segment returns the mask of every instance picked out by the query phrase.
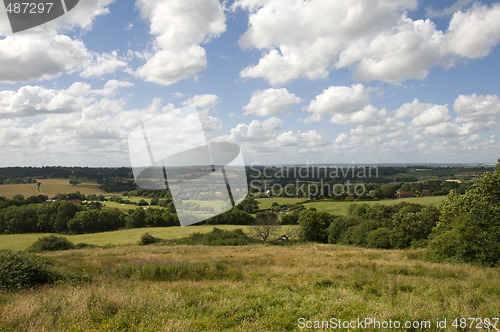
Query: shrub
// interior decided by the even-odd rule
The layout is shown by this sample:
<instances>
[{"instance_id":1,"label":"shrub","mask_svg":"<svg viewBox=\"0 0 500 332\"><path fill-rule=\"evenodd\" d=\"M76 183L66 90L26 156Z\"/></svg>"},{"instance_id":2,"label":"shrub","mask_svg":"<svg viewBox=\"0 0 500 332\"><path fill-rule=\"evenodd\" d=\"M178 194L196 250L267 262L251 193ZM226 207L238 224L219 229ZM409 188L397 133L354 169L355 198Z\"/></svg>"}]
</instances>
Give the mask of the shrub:
<instances>
[{"instance_id":1,"label":"shrub","mask_svg":"<svg viewBox=\"0 0 500 332\"><path fill-rule=\"evenodd\" d=\"M0 289L8 291L18 290L24 288L53 283L53 282L62 278L60 274L54 270L51 261L45 258L32 254L16 252L8 250L2 250L0 253Z\"/></svg>"},{"instance_id":2,"label":"shrub","mask_svg":"<svg viewBox=\"0 0 500 332\"><path fill-rule=\"evenodd\" d=\"M67 239L68 238L52 235L50 236L40 238L27 249L27 251L34 252L48 251L52 251L67 250L72 249L75 247L73 243Z\"/></svg>"},{"instance_id":3,"label":"shrub","mask_svg":"<svg viewBox=\"0 0 500 332\"><path fill-rule=\"evenodd\" d=\"M144 233L139 241L139 245L145 245L152 244L158 242L159 239L154 237L148 233Z\"/></svg>"},{"instance_id":4,"label":"shrub","mask_svg":"<svg viewBox=\"0 0 500 332\"><path fill-rule=\"evenodd\" d=\"M193 233L188 237L180 239L174 240L170 240L169 243L176 244L201 245L224 246L229 246L246 245L249 241L249 237L240 229L236 229L232 231L215 228L209 233Z\"/></svg>"},{"instance_id":5,"label":"shrub","mask_svg":"<svg viewBox=\"0 0 500 332\"><path fill-rule=\"evenodd\" d=\"M372 231L368 234L367 239L367 246L371 248L388 249L392 248L391 242L390 238L391 230L387 228L379 228L377 229Z\"/></svg>"}]
</instances>

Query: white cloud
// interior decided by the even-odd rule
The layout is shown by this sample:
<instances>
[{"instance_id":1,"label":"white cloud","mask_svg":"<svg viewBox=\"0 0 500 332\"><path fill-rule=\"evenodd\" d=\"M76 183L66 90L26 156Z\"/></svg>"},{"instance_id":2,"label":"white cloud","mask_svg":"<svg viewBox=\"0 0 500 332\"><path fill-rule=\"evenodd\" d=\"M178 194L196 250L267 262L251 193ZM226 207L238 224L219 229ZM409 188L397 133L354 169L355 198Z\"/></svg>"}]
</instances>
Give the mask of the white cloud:
<instances>
[{"instance_id":1,"label":"white cloud","mask_svg":"<svg viewBox=\"0 0 500 332\"><path fill-rule=\"evenodd\" d=\"M0 91L0 115L3 117L18 117L39 116L52 113L71 113L78 110L78 99L66 91L58 91L37 86L23 86L17 91Z\"/></svg>"},{"instance_id":2,"label":"white cloud","mask_svg":"<svg viewBox=\"0 0 500 332\"><path fill-rule=\"evenodd\" d=\"M458 116L456 120L459 123L471 123L479 129L490 129L499 125L500 111L500 98L496 95L481 95L474 94L470 95L462 95L458 96L454 103L454 109Z\"/></svg>"},{"instance_id":3,"label":"white cloud","mask_svg":"<svg viewBox=\"0 0 500 332\"><path fill-rule=\"evenodd\" d=\"M220 101L220 99L218 96L211 94L206 94L202 95L196 95L193 97L188 99L182 103L185 106L194 105L198 108L202 109L215 107Z\"/></svg>"},{"instance_id":4,"label":"white cloud","mask_svg":"<svg viewBox=\"0 0 500 332\"><path fill-rule=\"evenodd\" d=\"M243 107L244 111L244 115L250 115L265 116L286 114L291 106L301 103L303 100L284 88L276 89L258 90L253 93L249 103Z\"/></svg>"},{"instance_id":5,"label":"white cloud","mask_svg":"<svg viewBox=\"0 0 500 332\"><path fill-rule=\"evenodd\" d=\"M409 118L414 117L420 114L426 110L431 108L435 106L435 104L427 103L422 103L416 98L415 98L412 103L407 103L403 104L400 108L395 111L395 117L399 119L404 118Z\"/></svg>"},{"instance_id":6,"label":"white cloud","mask_svg":"<svg viewBox=\"0 0 500 332\"><path fill-rule=\"evenodd\" d=\"M281 130L282 120L276 117L272 117L263 121L254 120L249 124L239 124L234 128L230 129L230 135L223 138L233 142L261 141L275 137L279 134Z\"/></svg>"},{"instance_id":7,"label":"white cloud","mask_svg":"<svg viewBox=\"0 0 500 332\"><path fill-rule=\"evenodd\" d=\"M9 83L33 81L53 78L58 76L64 72L74 70L85 63L91 60L92 56L81 41L72 39L64 35L59 35L54 32L49 32L45 33L21 33L5 37L4 39L0 39L0 82Z\"/></svg>"},{"instance_id":8,"label":"white cloud","mask_svg":"<svg viewBox=\"0 0 500 332\"><path fill-rule=\"evenodd\" d=\"M255 120L248 124L239 124L230 130L230 134L226 136L221 136L216 139L219 141L230 141L238 143L244 151L246 161L260 163L276 163L280 160L292 159L296 160L301 157L306 159L317 153L324 153L330 142L329 136L325 132L317 130L301 131L288 131L282 132L282 121L276 117L272 117L263 121Z\"/></svg>"},{"instance_id":9,"label":"white cloud","mask_svg":"<svg viewBox=\"0 0 500 332\"><path fill-rule=\"evenodd\" d=\"M123 70L127 67L127 63L119 58L116 51L112 51L112 52L99 55L97 53L94 60L87 64L84 70L79 75L85 78L99 78L105 75L111 74L119 70Z\"/></svg>"},{"instance_id":10,"label":"white cloud","mask_svg":"<svg viewBox=\"0 0 500 332\"><path fill-rule=\"evenodd\" d=\"M146 64L137 70L138 76L149 82L165 85L170 85L180 80L193 77L199 72L205 69L207 65L206 50L199 45L208 42L222 33L226 30L225 17L221 5L217 0L195 0L191 1L175 0L138 0L136 4L140 10L142 17L150 22L150 33L155 36L154 49L154 54L148 58Z\"/></svg>"},{"instance_id":11,"label":"white cloud","mask_svg":"<svg viewBox=\"0 0 500 332\"><path fill-rule=\"evenodd\" d=\"M244 78L263 78L273 85L282 85L296 79L304 78L314 80L327 78L333 69L350 68L355 79L364 81L377 80L396 83L410 79L425 79L434 66L451 67L459 57L475 59L488 55L493 47L500 42L500 3L491 6L476 4L466 12L456 12L451 20L447 31L440 31L430 19L414 20L408 17L407 11L417 8L417 1L387 1L353 0L340 1L318 0L303 1L293 0L239 0L232 8L243 8L249 12L249 27L239 42L242 49L254 48L263 51L258 63L242 69L240 76ZM467 1L462 1L453 8L460 9L467 5ZM329 17L324 20L317 20L321 17Z\"/></svg>"},{"instance_id":12,"label":"white cloud","mask_svg":"<svg viewBox=\"0 0 500 332\"><path fill-rule=\"evenodd\" d=\"M384 118L387 117L387 110L379 110L371 105L367 105L362 109L358 111L351 113L336 113L331 116L330 122L336 124L368 124L373 125L379 123L384 122Z\"/></svg>"},{"instance_id":13,"label":"white cloud","mask_svg":"<svg viewBox=\"0 0 500 332\"><path fill-rule=\"evenodd\" d=\"M414 117L410 124L411 126L420 127L424 127L432 125L444 123L450 119L449 111L447 105L434 105L431 107L426 109L418 115Z\"/></svg>"},{"instance_id":14,"label":"white cloud","mask_svg":"<svg viewBox=\"0 0 500 332\"><path fill-rule=\"evenodd\" d=\"M134 86L130 82L111 80L104 85L103 89L97 90L93 90L89 84L78 82L73 83L69 88L60 90L53 89L49 89L39 86L22 86L16 91L8 90L0 91L0 116L8 118L41 117L53 114L59 114L77 113L96 106L95 101L101 99L100 102L110 100L105 98L115 96L120 88ZM99 107L104 111L111 112L114 107Z\"/></svg>"},{"instance_id":15,"label":"white cloud","mask_svg":"<svg viewBox=\"0 0 500 332\"><path fill-rule=\"evenodd\" d=\"M473 0L457 0L454 4L450 6L440 10L437 10L432 7L428 7L426 10L429 17L443 17L447 16L452 15L456 12L459 11L473 2L475 1Z\"/></svg>"},{"instance_id":16,"label":"white cloud","mask_svg":"<svg viewBox=\"0 0 500 332\"><path fill-rule=\"evenodd\" d=\"M326 89L311 102L304 110L314 114L305 122L317 121L321 121L321 117L324 115L332 115L332 120L335 114L347 114L356 112L361 110L366 106L369 101L369 95L367 89L361 84L354 84L350 87L344 86L332 86Z\"/></svg>"},{"instance_id":17,"label":"white cloud","mask_svg":"<svg viewBox=\"0 0 500 332\"><path fill-rule=\"evenodd\" d=\"M419 20L415 21L403 16L396 26L389 30L385 30L374 37L369 36L353 43L340 53L336 67L340 68L353 65L353 73L355 78L363 81L378 80L389 82L398 82L414 78L422 79L427 76L431 67L440 64L444 61L441 49L440 49L444 36L441 31L437 31L435 25L429 20Z\"/></svg>"},{"instance_id":18,"label":"white cloud","mask_svg":"<svg viewBox=\"0 0 500 332\"><path fill-rule=\"evenodd\" d=\"M465 12L460 11L454 14L449 26L447 37L447 45L450 50L460 56L473 59L487 56L490 52L492 48L500 42L500 4L496 3L491 7L484 5L480 5L476 3L471 9Z\"/></svg>"},{"instance_id":19,"label":"white cloud","mask_svg":"<svg viewBox=\"0 0 500 332\"><path fill-rule=\"evenodd\" d=\"M117 96L118 89L130 87L131 83L112 80L104 84L103 88L93 89L89 84L77 82L66 89L57 90L36 86L25 86L16 91L0 91L0 108L7 113L0 114L0 148L4 164L15 164L44 165L56 163L60 165L121 166L129 164L127 138L130 131L146 121L175 108L173 104L163 105L160 99L156 99L146 108L128 109L126 99Z\"/></svg>"}]
</instances>

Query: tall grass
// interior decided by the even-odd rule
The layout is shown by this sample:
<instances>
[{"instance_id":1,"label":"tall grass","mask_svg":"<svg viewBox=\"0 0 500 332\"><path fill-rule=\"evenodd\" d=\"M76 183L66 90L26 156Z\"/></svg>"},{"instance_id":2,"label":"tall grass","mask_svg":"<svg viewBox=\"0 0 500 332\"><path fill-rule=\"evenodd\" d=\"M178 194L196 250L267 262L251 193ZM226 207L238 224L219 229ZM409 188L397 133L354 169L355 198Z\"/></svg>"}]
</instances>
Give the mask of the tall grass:
<instances>
[{"instance_id":1,"label":"tall grass","mask_svg":"<svg viewBox=\"0 0 500 332\"><path fill-rule=\"evenodd\" d=\"M298 319L323 320L335 317L343 320L371 317L381 320L429 320L434 323L438 319L462 317L498 317L500 310L500 269L456 264L437 264L421 261L422 251L392 251L314 244L300 244L285 246L252 244L238 247L198 246L133 246L43 253L61 267L89 275L89 280L74 285L65 282L28 291L1 294L0 330L92 331L191 331L200 330L223 331L279 331L298 330Z\"/></svg>"}]
</instances>

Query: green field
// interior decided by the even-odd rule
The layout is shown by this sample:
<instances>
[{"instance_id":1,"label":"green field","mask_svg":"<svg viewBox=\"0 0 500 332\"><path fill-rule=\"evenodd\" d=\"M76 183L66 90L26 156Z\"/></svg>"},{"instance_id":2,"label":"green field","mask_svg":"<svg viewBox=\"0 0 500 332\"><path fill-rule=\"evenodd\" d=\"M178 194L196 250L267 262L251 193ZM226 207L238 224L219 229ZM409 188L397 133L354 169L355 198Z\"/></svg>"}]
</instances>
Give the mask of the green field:
<instances>
[{"instance_id":1,"label":"green field","mask_svg":"<svg viewBox=\"0 0 500 332\"><path fill-rule=\"evenodd\" d=\"M143 228L131 229L108 232L77 235L63 235L71 241L75 243L87 243L101 246L108 245L121 245L136 244L143 233L147 232L156 237L164 239L173 239L185 237L195 232L199 232L203 233L211 231L214 226L210 225L203 225L199 226L173 227ZM0 234L0 249L24 250L41 237L49 235L50 234ZM248 229L248 226L217 225L216 227L221 229L232 230L237 228Z\"/></svg>"},{"instance_id":2,"label":"green field","mask_svg":"<svg viewBox=\"0 0 500 332\"><path fill-rule=\"evenodd\" d=\"M377 201L319 201L304 203L305 208L315 208L319 211L323 211L337 215L346 215L349 207L353 204L361 204L365 203L371 205L375 204L392 205L403 202L407 202L425 205L431 205L438 206L442 201L446 199L446 196L426 196L424 197L418 197L399 199L389 199ZM259 207L261 209L269 209L272 203L276 202L281 205L292 204L303 202L303 199L293 198L276 198L272 197L270 198L262 198L256 199L260 202Z\"/></svg>"},{"instance_id":3,"label":"green field","mask_svg":"<svg viewBox=\"0 0 500 332\"><path fill-rule=\"evenodd\" d=\"M451 327L454 318L467 317L489 318L498 317L500 310L500 269L465 265L437 264L422 261L422 251L373 250L339 246L304 243L286 246L255 244L237 247L183 246L129 246L104 249L86 249L42 254L53 259L57 269L87 276L83 281L64 281L51 286L15 293L0 293L0 331L281 331L299 331L299 318L319 322L333 318L348 321L373 317L380 321L418 321L422 328L398 330L419 331L444 331L436 328L436 320L448 320L448 330L457 330ZM381 331L368 326L350 331Z\"/></svg>"}]
</instances>

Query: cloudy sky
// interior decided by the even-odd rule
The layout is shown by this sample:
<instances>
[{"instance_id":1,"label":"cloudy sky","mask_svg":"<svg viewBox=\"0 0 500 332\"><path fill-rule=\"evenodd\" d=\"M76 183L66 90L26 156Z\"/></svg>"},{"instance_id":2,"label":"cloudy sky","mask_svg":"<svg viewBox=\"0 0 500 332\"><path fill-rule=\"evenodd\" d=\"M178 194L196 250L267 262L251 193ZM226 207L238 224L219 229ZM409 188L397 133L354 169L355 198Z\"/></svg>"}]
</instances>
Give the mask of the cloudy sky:
<instances>
[{"instance_id":1,"label":"cloudy sky","mask_svg":"<svg viewBox=\"0 0 500 332\"><path fill-rule=\"evenodd\" d=\"M221 2L217 0L138 0L134 1L82 0L72 11L56 20L23 32L12 34L4 6L0 3L0 166L29 165L129 166L127 137L142 122L183 106L196 105L211 139L235 142L243 147L247 163L277 164L290 163L422 163L495 162L500 156L500 3L495 1L448 0L438 1L408 0L241 0Z\"/></svg>"}]
</instances>

